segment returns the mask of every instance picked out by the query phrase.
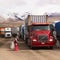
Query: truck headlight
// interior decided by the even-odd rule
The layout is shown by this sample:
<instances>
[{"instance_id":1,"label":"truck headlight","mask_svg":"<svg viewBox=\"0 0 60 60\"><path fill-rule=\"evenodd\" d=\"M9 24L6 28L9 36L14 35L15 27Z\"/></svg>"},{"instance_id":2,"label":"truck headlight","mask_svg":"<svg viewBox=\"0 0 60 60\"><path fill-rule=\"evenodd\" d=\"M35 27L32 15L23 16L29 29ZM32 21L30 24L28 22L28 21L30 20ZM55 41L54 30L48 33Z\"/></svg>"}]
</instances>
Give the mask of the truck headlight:
<instances>
[{"instance_id":1,"label":"truck headlight","mask_svg":"<svg viewBox=\"0 0 60 60\"><path fill-rule=\"evenodd\" d=\"M53 39L48 40L51 41L53 41Z\"/></svg>"},{"instance_id":2,"label":"truck headlight","mask_svg":"<svg viewBox=\"0 0 60 60\"><path fill-rule=\"evenodd\" d=\"M33 41L38 41L35 39L33 39Z\"/></svg>"}]
</instances>

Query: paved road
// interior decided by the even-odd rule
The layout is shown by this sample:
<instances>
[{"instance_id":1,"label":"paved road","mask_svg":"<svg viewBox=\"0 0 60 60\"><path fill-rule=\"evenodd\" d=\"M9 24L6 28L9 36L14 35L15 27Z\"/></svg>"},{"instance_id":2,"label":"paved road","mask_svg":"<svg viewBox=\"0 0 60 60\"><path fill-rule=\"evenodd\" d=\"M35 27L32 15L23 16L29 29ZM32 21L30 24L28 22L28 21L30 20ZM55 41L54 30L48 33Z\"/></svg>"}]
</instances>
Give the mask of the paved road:
<instances>
[{"instance_id":1,"label":"paved road","mask_svg":"<svg viewBox=\"0 0 60 60\"><path fill-rule=\"evenodd\" d=\"M0 38L0 60L60 60L60 49L56 48L55 48L52 50L41 48L40 48L33 50L29 48L25 45L23 41L20 41L19 46L19 51L12 51L9 47L11 40L14 40L12 39L8 39Z\"/></svg>"}]
</instances>

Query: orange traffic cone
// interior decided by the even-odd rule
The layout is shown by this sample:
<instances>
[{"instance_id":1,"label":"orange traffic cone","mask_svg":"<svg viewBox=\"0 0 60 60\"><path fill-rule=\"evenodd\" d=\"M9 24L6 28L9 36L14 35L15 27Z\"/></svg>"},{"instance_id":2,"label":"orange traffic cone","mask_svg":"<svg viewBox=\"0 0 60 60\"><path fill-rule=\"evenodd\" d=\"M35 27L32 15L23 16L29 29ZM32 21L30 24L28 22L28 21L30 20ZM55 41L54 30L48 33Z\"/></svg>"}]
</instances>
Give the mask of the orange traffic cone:
<instances>
[{"instance_id":1,"label":"orange traffic cone","mask_svg":"<svg viewBox=\"0 0 60 60\"><path fill-rule=\"evenodd\" d=\"M19 50L18 45L16 42L15 45L14 51L18 51Z\"/></svg>"}]
</instances>

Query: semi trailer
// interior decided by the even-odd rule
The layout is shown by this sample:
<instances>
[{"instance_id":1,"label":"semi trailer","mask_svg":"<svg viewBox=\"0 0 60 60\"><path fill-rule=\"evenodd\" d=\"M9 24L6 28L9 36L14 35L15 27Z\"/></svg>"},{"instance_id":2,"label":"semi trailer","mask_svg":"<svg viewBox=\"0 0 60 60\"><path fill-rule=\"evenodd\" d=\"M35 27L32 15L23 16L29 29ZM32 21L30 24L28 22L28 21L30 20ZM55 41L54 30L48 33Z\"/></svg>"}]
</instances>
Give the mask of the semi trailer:
<instances>
[{"instance_id":1,"label":"semi trailer","mask_svg":"<svg viewBox=\"0 0 60 60\"><path fill-rule=\"evenodd\" d=\"M24 25L21 25L19 28L19 34L20 38L24 39Z\"/></svg>"}]
</instances>

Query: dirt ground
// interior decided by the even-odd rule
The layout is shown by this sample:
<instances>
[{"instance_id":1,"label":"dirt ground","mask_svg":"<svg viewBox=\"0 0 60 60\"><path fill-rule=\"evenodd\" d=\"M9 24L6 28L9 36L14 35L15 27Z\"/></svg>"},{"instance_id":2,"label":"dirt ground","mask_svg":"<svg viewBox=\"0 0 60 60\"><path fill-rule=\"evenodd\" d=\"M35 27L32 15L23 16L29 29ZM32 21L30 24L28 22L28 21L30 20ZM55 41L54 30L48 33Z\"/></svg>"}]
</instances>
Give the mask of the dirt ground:
<instances>
[{"instance_id":1,"label":"dirt ground","mask_svg":"<svg viewBox=\"0 0 60 60\"><path fill-rule=\"evenodd\" d=\"M44 48L37 48L33 50L26 46L24 42L23 41L19 41L19 51L13 51L10 49L10 45L11 41L15 38L0 38L0 60L60 60L60 49L56 47L55 46L53 50Z\"/></svg>"}]
</instances>

